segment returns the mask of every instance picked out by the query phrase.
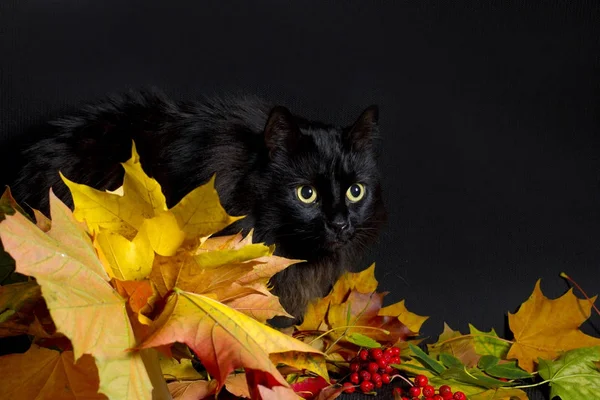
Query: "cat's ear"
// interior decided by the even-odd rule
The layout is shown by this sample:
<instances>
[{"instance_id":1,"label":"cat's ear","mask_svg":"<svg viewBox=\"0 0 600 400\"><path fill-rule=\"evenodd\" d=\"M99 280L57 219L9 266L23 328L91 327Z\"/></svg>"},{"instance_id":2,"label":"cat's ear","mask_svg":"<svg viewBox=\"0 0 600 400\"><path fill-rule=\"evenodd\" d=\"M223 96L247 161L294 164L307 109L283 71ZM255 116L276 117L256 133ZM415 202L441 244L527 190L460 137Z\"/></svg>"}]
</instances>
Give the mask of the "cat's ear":
<instances>
[{"instance_id":1,"label":"cat's ear","mask_svg":"<svg viewBox=\"0 0 600 400\"><path fill-rule=\"evenodd\" d=\"M347 132L344 139L347 147L353 150L360 151L370 148L372 144L372 140L378 133L379 128L378 127L379 111L378 106L372 105L365 109L355 123Z\"/></svg>"},{"instance_id":2,"label":"cat's ear","mask_svg":"<svg viewBox=\"0 0 600 400\"><path fill-rule=\"evenodd\" d=\"M289 152L293 151L299 141L301 133L292 115L288 109L282 106L276 106L271 111L265 127L264 133L265 143L270 155L271 155L277 150L284 150Z\"/></svg>"}]
</instances>

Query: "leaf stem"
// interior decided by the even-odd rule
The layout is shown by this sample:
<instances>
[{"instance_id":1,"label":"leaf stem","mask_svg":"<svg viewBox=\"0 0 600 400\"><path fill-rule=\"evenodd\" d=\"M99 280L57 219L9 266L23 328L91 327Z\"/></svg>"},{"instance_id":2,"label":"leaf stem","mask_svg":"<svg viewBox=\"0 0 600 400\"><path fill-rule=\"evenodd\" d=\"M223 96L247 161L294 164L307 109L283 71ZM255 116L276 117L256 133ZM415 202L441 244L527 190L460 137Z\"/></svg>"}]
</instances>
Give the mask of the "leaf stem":
<instances>
[{"instance_id":1,"label":"leaf stem","mask_svg":"<svg viewBox=\"0 0 600 400\"><path fill-rule=\"evenodd\" d=\"M584 296L590 303L598 315L600 315L600 311L582 288L578 285L576 281L575 281L565 273L561 271L560 275L561 277L566 279L574 285Z\"/></svg>"},{"instance_id":2,"label":"leaf stem","mask_svg":"<svg viewBox=\"0 0 600 400\"><path fill-rule=\"evenodd\" d=\"M597 374L575 374L573 375L563 376L545 380L541 382L536 383L527 385L522 385L506 387L500 387L500 389L518 389L529 388L543 385L545 384L554 382L560 380L566 379L570 379L574 377L578 377L597 378Z\"/></svg>"}]
</instances>

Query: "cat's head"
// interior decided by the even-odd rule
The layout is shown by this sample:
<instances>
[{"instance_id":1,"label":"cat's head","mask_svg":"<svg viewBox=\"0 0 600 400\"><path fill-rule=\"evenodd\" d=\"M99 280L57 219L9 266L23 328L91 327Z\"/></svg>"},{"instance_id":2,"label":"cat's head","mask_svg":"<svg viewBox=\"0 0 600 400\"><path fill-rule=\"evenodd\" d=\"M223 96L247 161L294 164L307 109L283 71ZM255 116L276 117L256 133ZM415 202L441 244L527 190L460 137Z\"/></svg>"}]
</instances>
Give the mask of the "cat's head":
<instances>
[{"instance_id":1,"label":"cat's head","mask_svg":"<svg viewBox=\"0 0 600 400\"><path fill-rule=\"evenodd\" d=\"M345 127L336 127L306 121L295 117L284 107L275 107L271 112L264 131L266 146L269 153L268 167L270 179L269 195L262 206L263 223L267 223L272 234L264 238L278 241L283 253L289 257L317 258L332 253L346 252L359 255L377 236L379 228L385 216L376 161L374 140L378 133L378 107L372 106L365 110L352 125Z\"/></svg>"}]
</instances>

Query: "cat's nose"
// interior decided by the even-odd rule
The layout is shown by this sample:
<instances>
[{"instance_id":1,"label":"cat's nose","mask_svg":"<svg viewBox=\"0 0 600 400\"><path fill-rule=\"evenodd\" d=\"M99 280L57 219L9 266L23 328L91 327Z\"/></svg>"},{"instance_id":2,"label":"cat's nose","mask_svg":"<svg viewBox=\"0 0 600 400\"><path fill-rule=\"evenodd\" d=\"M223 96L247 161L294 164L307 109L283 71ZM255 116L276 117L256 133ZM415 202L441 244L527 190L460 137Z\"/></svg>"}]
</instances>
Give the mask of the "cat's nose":
<instances>
[{"instance_id":1,"label":"cat's nose","mask_svg":"<svg viewBox=\"0 0 600 400\"><path fill-rule=\"evenodd\" d=\"M332 221L331 224L332 228L336 231L338 232L342 232L346 230L348 227L348 225L346 221Z\"/></svg>"}]
</instances>

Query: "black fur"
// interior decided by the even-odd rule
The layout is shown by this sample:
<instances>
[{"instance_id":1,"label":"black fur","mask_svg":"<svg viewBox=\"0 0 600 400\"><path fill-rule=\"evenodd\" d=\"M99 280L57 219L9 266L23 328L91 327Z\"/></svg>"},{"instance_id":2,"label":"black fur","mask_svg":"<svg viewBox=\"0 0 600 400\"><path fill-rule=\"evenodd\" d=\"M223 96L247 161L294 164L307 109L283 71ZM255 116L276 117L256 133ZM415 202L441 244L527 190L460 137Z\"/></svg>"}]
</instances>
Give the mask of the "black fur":
<instances>
[{"instance_id":1,"label":"black fur","mask_svg":"<svg viewBox=\"0 0 600 400\"><path fill-rule=\"evenodd\" d=\"M255 228L255 242L276 243L276 254L308 262L292 266L272 278L273 289L289 312L300 320L309 300L327 293L344 268L352 266L376 236L385 216L372 139L377 135L377 108L369 107L352 126L342 128L308 121L292 115L283 107L271 107L258 98L217 99L179 104L157 93L136 93L88 106L73 115L51 122L44 138L24 152L25 164L12 188L17 201L47 211L49 186L62 201L72 206L70 195L58 175L59 170L71 180L101 189L114 190L122 184L123 171L119 163L130 158L132 139L136 144L144 170L161 184L169 206L173 206L191 190L204 183L216 172L216 188L228 214L249 216L220 233L225 234ZM295 189L301 185L312 185L318 193L317 201L311 204L300 202ZM346 197L347 188L357 181L365 186L366 194L360 202L352 203Z\"/></svg>"}]
</instances>

